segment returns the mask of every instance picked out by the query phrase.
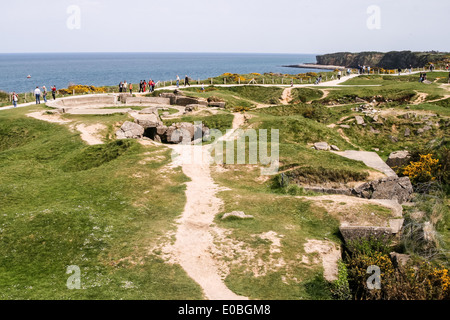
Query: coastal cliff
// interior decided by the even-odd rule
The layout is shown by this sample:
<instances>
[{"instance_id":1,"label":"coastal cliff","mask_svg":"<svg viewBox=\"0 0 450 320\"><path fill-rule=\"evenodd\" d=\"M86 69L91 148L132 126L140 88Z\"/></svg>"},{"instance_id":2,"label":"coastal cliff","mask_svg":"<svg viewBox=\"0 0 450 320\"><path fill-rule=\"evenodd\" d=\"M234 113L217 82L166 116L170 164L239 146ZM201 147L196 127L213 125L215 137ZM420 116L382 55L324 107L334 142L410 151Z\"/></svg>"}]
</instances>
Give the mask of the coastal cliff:
<instances>
[{"instance_id":1,"label":"coastal cliff","mask_svg":"<svg viewBox=\"0 0 450 320\"><path fill-rule=\"evenodd\" d=\"M355 68L359 65L363 65L388 69L407 68L411 65L414 67L422 67L431 62L435 63L449 61L450 57L450 53L432 52L393 51L392 51L387 53L377 52L365 52L357 53L343 52L321 55L317 56L317 63L321 65L335 65Z\"/></svg>"}]
</instances>

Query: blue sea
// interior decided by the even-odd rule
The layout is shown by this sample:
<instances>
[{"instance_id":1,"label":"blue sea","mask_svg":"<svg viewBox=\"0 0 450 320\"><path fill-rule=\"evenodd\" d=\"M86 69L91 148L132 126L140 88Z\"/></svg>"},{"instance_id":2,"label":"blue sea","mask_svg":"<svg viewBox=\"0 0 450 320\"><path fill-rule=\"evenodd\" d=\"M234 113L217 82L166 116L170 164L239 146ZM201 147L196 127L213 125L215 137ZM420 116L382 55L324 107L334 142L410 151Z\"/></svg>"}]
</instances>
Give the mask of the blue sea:
<instances>
[{"instance_id":1,"label":"blue sea","mask_svg":"<svg viewBox=\"0 0 450 320\"><path fill-rule=\"evenodd\" d=\"M218 76L226 72L235 73L264 73L269 72L289 74L297 74L315 70L282 67L282 65L288 65L312 62L316 61L315 55L309 54L278 54L212 53L47 53L19 54L0 54L0 90L8 92L30 92L37 86L50 88L53 84L58 88L67 88L69 84L78 84L100 86L118 85L122 81L137 83L141 80L152 79L158 81L174 80L178 74L182 80L186 74L194 80ZM27 79L28 74L32 77Z\"/></svg>"}]
</instances>

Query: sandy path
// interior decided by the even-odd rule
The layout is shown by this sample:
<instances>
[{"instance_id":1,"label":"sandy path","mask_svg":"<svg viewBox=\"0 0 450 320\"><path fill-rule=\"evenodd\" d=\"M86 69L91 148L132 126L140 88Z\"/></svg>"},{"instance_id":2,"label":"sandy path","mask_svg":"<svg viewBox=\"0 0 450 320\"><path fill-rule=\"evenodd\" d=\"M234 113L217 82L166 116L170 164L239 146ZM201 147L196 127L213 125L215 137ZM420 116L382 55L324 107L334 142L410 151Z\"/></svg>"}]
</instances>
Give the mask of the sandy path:
<instances>
[{"instance_id":1,"label":"sandy path","mask_svg":"<svg viewBox=\"0 0 450 320\"><path fill-rule=\"evenodd\" d=\"M176 261L180 264L190 277L196 281L202 288L206 297L211 300L244 300L249 299L233 293L224 283L220 275L217 261L212 257L211 250L214 246L212 233L214 224L214 219L223 205L222 200L217 197L217 193L221 189L214 182L211 176L209 160L211 145L201 146L195 146L173 145L172 149L180 155L173 163L182 165L183 173L191 179L187 184L186 194L187 200L183 213L178 221L179 225L176 234L176 241L172 249ZM234 114L233 129L239 128L246 120L243 114ZM230 139L233 132L229 132L223 139ZM201 156L201 160L197 162L195 156Z\"/></svg>"},{"instance_id":2,"label":"sandy path","mask_svg":"<svg viewBox=\"0 0 450 320\"><path fill-rule=\"evenodd\" d=\"M95 145L102 144L104 143L98 133L101 129L102 130L106 129L106 126L100 123L88 126L84 124L80 124L76 126L76 129L81 133L81 137L87 144L91 145Z\"/></svg>"},{"instance_id":3,"label":"sandy path","mask_svg":"<svg viewBox=\"0 0 450 320\"><path fill-rule=\"evenodd\" d=\"M72 121L70 120L65 120L61 118L58 114L46 114L40 111L38 112L33 112L26 115L29 117L30 117L40 120L53 123L58 123L60 124L69 123Z\"/></svg>"},{"instance_id":4,"label":"sandy path","mask_svg":"<svg viewBox=\"0 0 450 320\"><path fill-rule=\"evenodd\" d=\"M290 87L283 90L282 96L280 100L280 103L284 105L288 105L292 100L292 87Z\"/></svg>"}]
</instances>

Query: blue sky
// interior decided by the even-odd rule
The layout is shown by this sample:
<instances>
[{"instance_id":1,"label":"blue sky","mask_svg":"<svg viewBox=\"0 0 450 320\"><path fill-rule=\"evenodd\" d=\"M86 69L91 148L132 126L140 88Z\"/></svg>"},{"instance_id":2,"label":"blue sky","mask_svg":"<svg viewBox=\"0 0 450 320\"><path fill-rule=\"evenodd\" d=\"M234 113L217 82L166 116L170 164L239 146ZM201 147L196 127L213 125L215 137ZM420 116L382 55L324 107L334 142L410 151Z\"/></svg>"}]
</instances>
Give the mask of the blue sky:
<instances>
[{"instance_id":1,"label":"blue sky","mask_svg":"<svg viewBox=\"0 0 450 320\"><path fill-rule=\"evenodd\" d=\"M435 50L450 51L448 27L448 16L450 12L450 0L351 0L345 1L325 0L134 0L16 0L3 3L1 24L2 38L0 49L1 53L20 52L244 52L289 53L321 53L343 51ZM370 17L366 10L372 5L378 6L380 10L380 29L367 28L367 21ZM80 29L67 28L67 20L74 21L67 10L73 4L80 9Z\"/></svg>"}]
</instances>

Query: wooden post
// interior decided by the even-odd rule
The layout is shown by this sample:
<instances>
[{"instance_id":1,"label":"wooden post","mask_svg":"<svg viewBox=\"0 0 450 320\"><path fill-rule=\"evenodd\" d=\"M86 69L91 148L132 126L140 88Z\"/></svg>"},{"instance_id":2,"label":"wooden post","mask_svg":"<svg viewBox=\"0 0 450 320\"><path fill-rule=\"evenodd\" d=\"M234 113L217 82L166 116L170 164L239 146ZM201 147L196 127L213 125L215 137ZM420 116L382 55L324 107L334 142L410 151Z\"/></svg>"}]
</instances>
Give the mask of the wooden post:
<instances>
[{"instance_id":1,"label":"wooden post","mask_svg":"<svg viewBox=\"0 0 450 320\"><path fill-rule=\"evenodd\" d=\"M226 78L224 78L224 83L226 86Z\"/></svg>"},{"instance_id":2,"label":"wooden post","mask_svg":"<svg viewBox=\"0 0 450 320\"><path fill-rule=\"evenodd\" d=\"M213 85L213 79L211 77L210 81L211 79L211 85Z\"/></svg>"},{"instance_id":3,"label":"wooden post","mask_svg":"<svg viewBox=\"0 0 450 320\"><path fill-rule=\"evenodd\" d=\"M263 77L263 84L265 84L265 81Z\"/></svg>"},{"instance_id":4,"label":"wooden post","mask_svg":"<svg viewBox=\"0 0 450 320\"><path fill-rule=\"evenodd\" d=\"M284 78L282 78L282 84L284 84Z\"/></svg>"},{"instance_id":5,"label":"wooden post","mask_svg":"<svg viewBox=\"0 0 450 320\"><path fill-rule=\"evenodd\" d=\"M238 79L238 83L240 86L240 76Z\"/></svg>"},{"instance_id":6,"label":"wooden post","mask_svg":"<svg viewBox=\"0 0 450 320\"><path fill-rule=\"evenodd\" d=\"M274 83L274 78L272 78L272 82L274 85L275 81Z\"/></svg>"}]
</instances>

